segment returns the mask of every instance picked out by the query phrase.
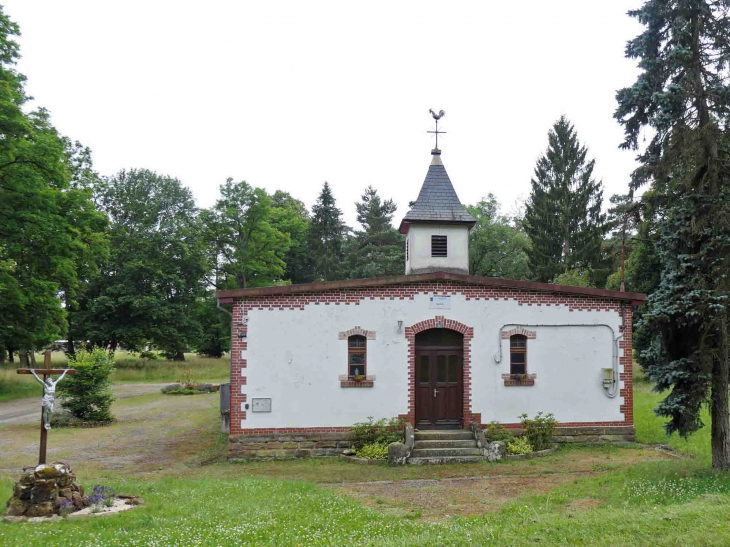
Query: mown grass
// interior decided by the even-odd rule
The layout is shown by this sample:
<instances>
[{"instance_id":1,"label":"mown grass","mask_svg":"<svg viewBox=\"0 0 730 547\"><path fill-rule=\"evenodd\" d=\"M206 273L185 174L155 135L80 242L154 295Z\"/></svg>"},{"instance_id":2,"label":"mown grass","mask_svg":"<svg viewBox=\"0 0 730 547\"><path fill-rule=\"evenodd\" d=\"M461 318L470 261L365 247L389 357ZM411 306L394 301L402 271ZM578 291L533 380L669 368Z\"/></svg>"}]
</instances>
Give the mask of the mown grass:
<instances>
[{"instance_id":1,"label":"mown grass","mask_svg":"<svg viewBox=\"0 0 730 547\"><path fill-rule=\"evenodd\" d=\"M139 382L152 383L185 381L221 383L229 380L230 360L228 356L218 359L202 357L195 354L186 354L185 362L169 361L161 357L156 360L140 359L138 355L120 351L116 353L116 371L113 377L114 383ZM4 363L0 365L0 402L39 395L42 389L31 375L19 375L14 371L20 366L16 363ZM68 360L63 352L53 352L52 357L52 368L63 368L67 366ZM38 353L36 367L40 369L43 365L43 356Z\"/></svg>"}]
</instances>

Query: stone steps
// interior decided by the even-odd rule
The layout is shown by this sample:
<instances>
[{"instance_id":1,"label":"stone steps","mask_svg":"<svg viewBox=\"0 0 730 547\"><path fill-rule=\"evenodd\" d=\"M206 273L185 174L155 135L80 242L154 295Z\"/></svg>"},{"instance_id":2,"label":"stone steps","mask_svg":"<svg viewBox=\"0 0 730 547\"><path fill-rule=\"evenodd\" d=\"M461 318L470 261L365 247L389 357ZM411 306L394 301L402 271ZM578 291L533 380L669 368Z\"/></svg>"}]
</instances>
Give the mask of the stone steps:
<instances>
[{"instance_id":1,"label":"stone steps","mask_svg":"<svg viewBox=\"0 0 730 547\"><path fill-rule=\"evenodd\" d=\"M438 440L474 440L474 435L471 431L457 430L424 430L415 432L415 441Z\"/></svg>"},{"instance_id":2,"label":"stone steps","mask_svg":"<svg viewBox=\"0 0 730 547\"><path fill-rule=\"evenodd\" d=\"M416 465L443 464L454 463L477 463L485 461L484 456L462 456L440 457L411 457L407 459L407 464Z\"/></svg>"},{"instance_id":3,"label":"stone steps","mask_svg":"<svg viewBox=\"0 0 730 547\"><path fill-rule=\"evenodd\" d=\"M477 444L476 440L472 439L470 440L421 440L415 442L414 448L418 449L421 448L425 449L440 448L476 448Z\"/></svg>"},{"instance_id":4,"label":"stone steps","mask_svg":"<svg viewBox=\"0 0 730 547\"><path fill-rule=\"evenodd\" d=\"M485 461L472 432L463 430L425 430L415 432L415 444L408 460L408 464L417 465L451 463L472 463Z\"/></svg>"}]
</instances>

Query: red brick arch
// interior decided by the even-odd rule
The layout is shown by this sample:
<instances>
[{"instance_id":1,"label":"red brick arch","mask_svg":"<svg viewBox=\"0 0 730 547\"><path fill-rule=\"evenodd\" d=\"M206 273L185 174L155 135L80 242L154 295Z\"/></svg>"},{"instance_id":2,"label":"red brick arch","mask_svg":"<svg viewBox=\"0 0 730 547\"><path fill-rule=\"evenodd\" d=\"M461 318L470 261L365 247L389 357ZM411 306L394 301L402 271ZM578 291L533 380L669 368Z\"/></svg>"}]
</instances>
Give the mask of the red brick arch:
<instances>
[{"instance_id":1,"label":"red brick arch","mask_svg":"<svg viewBox=\"0 0 730 547\"><path fill-rule=\"evenodd\" d=\"M471 341L473 337L473 328L457 321L440 316L435 316L435 318L422 321L404 329L408 345L408 413L400 416L415 426L415 383L416 375L415 336L420 332L431 329L438 328L449 329L463 334L463 404L464 428L468 427L472 420L471 405Z\"/></svg>"}]
</instances>

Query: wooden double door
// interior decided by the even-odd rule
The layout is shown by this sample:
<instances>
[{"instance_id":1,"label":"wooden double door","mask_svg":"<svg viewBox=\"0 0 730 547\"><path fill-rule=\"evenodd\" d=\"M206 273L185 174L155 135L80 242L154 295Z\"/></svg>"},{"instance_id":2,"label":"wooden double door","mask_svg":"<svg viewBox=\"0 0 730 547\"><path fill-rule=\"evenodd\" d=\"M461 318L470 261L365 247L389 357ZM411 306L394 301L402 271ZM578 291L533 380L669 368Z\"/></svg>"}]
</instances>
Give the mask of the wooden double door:
<instances>
[{"instance_id":1,"label":"wooden double door","mask_svg":"<svg viewBox=\"0 0 730 547\"><path fill-rule=\"evenodd\" d=\"M463 424L463 347L432 347L420 348L416 347L416 427L423 429L434 428L461 428Z\"/></svg>"}]
</instances>

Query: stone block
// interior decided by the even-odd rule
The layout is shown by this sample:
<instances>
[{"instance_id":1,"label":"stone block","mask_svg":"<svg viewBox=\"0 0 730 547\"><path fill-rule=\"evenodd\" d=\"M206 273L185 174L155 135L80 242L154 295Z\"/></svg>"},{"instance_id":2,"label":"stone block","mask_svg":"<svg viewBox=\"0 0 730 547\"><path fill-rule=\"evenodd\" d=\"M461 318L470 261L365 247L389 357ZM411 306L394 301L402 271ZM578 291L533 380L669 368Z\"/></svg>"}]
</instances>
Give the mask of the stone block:
<instances>
[{"instance_id":1,"label":"stone block","mask_svg":"<svg viewBox=\"0 0 730 547\"><path fill-rule=\"evenodd\" d=\"M76 478L74 474L72 473L65 473L60 476L58 480L58 485L61 487L67 487L74 483Z\"/></svg>"},{"instance_id":2,"label":"stone block","mask_svg":"<svg viewBox=\"0 0 730 547\"><path fill-rule=\"evenodd\" d=\"M64 499L72 500L73 492L73 490L69 487L65 487L67 488L61 488L58 493L59 497L66 498Z\"/></svg>"},{"instance_id":3,"label":"stone block","mask_svg":"<svg viewBox=\"0 0 730 547\"><path fill-rule=\"evenodd\" d=\"M32 485L24 485L19 482L14 485L13 497L22 500L30 500L31 498Z\"/></svg>"},{"instance_id":4,"label":"stone block","mask_svg":"<svg viewBox=\"0 0 730 547\"><path fill-rule=\"evenodd\" d=\"M35 517L46 517L54 515L55 506L53 501L46 501L31 506L28 510L25 515L30 518Z\"/></svg>"},{"instance_id":5,"label":"stone block","mask_svg":"<svg viewBox=\"0 0 730 547\"><path fill-rule=\"evenodd\" d=\"M554 442L561 443L573 443L577 442L576 438L573 436L563 435L565 436L553 436L552 439Z\"/></svg>"},{"instance_id":6,"label":"stone block","mask_svg":"<svg viewBox=\"0 0 730 547\"><path fill-rule=\"evenodd\" d=\"M335 441L322 441L315 443L315 448L337 448L337 442Z\"/></svg>"},{"instance_id":7,"label":"stone block","mask_svg":"<svg viewBox=\"0 0 730 547\"><path fill-rule=\"evenodd\" d=\"M58 497L58 488L56 484L56 479L36 479L31 491L31 502L34 504L39 504L48 501L55 502Z\"/></svg>"},{"instance_id":8,"label":"stone block","mask_svg":"<svg viewBox=\"0 0 730 547\"><path fill-rule=\"evenodd\" d=\"M353 443L350 441L341 441L337 442L337 448L347 449L351 448L351 447Z\"/></svg>"},{"instance_id":9,"label":"stone block","mask_svg":"<svg viewBox=\"0 0 730 547\"><path fill-rule=\"evenodd\" d=\"M21 477L19 481L20 484L25 485L31 485L34 483L35 479L35 475L33 471L28 471L30 472L25 472Z\"/></svg>"},{"instance_id":10,"label":"stone block","mask_svg":"<svg viewBox=\"0 0 730 547\"><path fill-rule=\"evenodd\" d=\"M488 462L494 462L499 461L505 457L507 451L507 447L505 442L501 441L495 441L490 443L485 447L484 452L485 457Z\"/></svg>"},{"instance_id":11,"label":"stone block","mask_svg":"<svg viewBox=\"0 0 730 547\"><path fill-rule=\"evenodd\" d=\"M315 443L311 441L307 441L305 442L299 442L299 446L297 446L301 449L311 449L315 448Z\"/></svg>"},{"instance_id":12,"label":"stone block","mask_svg":"<svg viewBox=\"0 0 730 547\"><path fill-rule=\"evenodd\" d=\"M54 465L42 464L35 468L35 478L43 480L54 479L54 480L60 477L61 474L58 468Z\"/></svg>"},{"instance_id":13,"label":"stone block","mask_svg":"<svg viewBox=\"0 0 730 547\"><path fill-rule=\"evenodd\" d=\"M388 463L391 465L405 465L408 456L408 452L405 444L396 442L388 444Z\"/></svg>"},{"instance_id":14,"label":"stone block","mask_svg":"<svg viewBox=\"0 0 730 547\"><path fill-rule=\"evenodd\" d=\"M31 503L17 499L11 498L8 502L6 510L5 515L10 516L21 516L25 514L29 507Z\"/></svg>"},{"instance_id":15,"label":"stone block","mask_svg":"<svg viewBox=\"0 0 730 547\"><path fill-rule=\"evenodd\" d=\"M286 442L282 443L282 448L285 449L295 449L299 448L299 443L291 442Z\"/></svg>"},{"instance_id":16,"label":"stone block","mask_svg":"<svg viewBox=\"0 0 730 547\"><path fill-rule=\"evenodd\" d=\"M72 502L73 502L76 509L77 510L79 510L83 508L83 500L82 495L78 492L73 492L72 495Z\"/></svg>"},{"instance_id":17,"label":"stone block","mask_svg":"<svg viewBox=\"0 0 730 547\"><path fill-rule=\"evenodd\" d=\"M282 442L274 441L267 443L265 449L271 450L278 449L282 448Z\"/></svg>"},{"instance_id":18,"label":"stone block","mask_svg":"<svg viewBox=\"0 0 730 547\"><path fill-rule=\"evenodd\" d=\"M312 450L308 449L303 449L299 448L301 449L296 450L294 456L296 458L306 458L311 457L312 453Z\"/></svg>"}]
</instances>

